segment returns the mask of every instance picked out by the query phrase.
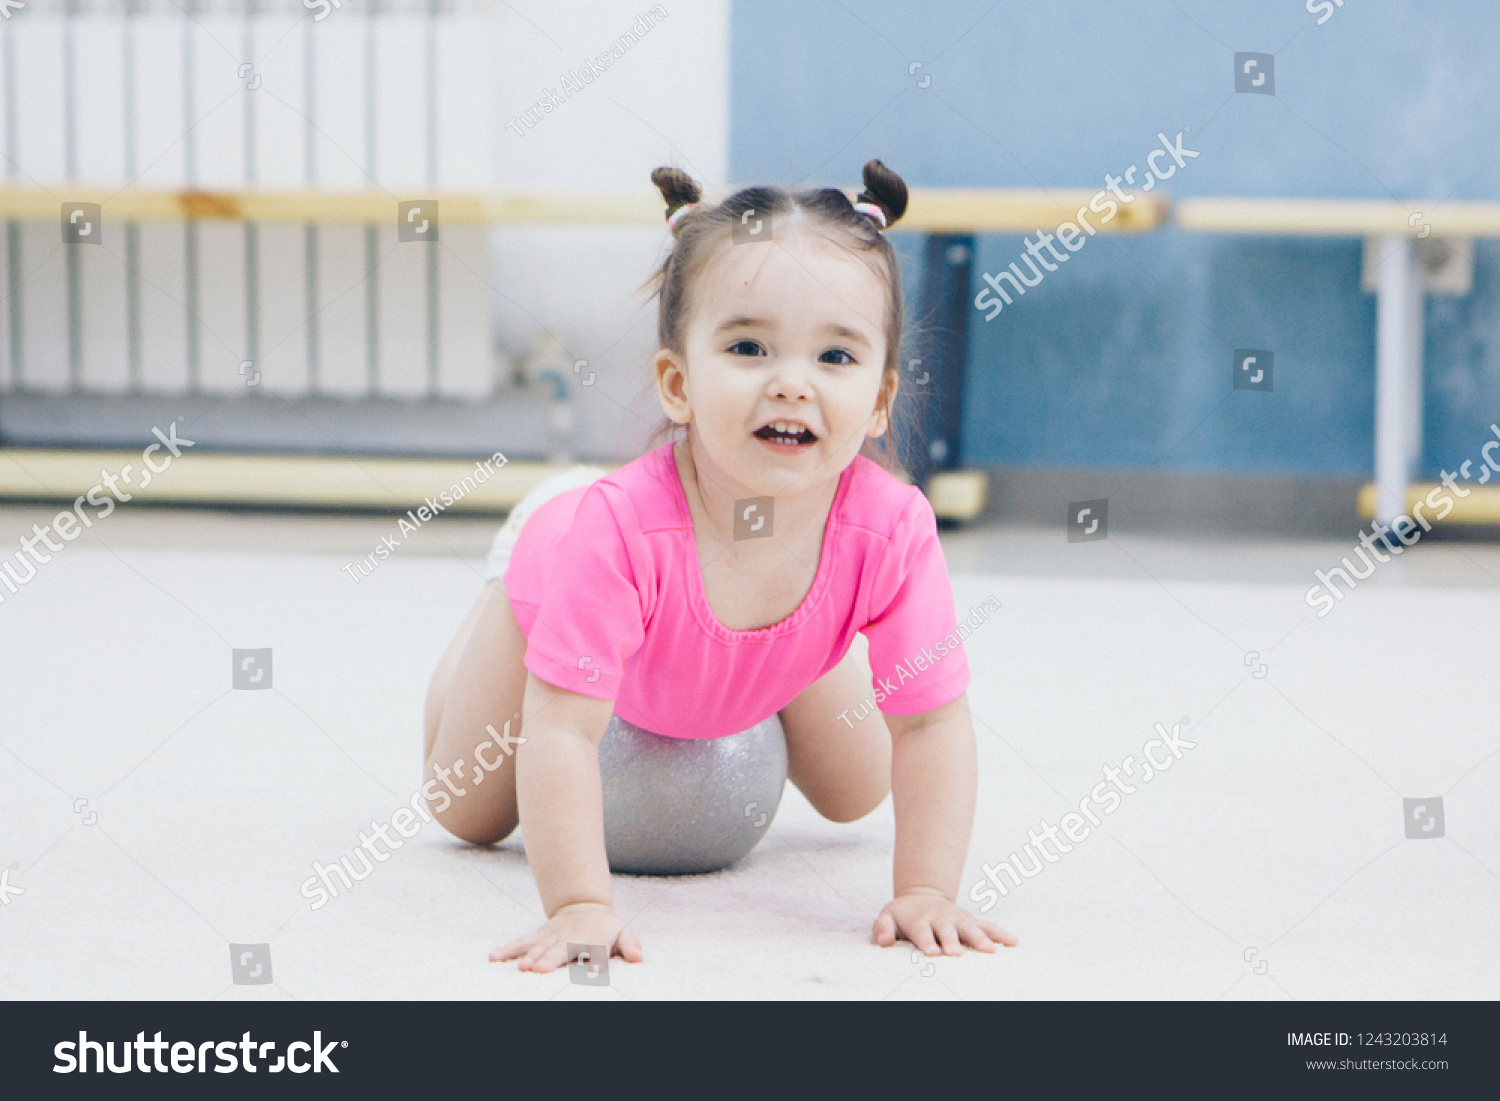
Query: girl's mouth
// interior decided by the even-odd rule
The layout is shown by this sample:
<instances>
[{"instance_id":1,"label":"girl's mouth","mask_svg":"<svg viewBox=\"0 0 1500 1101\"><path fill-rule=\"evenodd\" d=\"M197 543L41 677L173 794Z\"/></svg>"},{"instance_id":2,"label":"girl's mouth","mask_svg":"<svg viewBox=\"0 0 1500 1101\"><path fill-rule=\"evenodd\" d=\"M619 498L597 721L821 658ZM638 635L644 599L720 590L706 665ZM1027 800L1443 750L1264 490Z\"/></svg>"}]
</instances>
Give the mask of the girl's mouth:
<instances>
[{"instance_id":1,"label":"girl's mouth","mask_svg":"<svg viewBox=\"0 0 1500 1101\"><path fill-rule=\"evenodd\" d=\"M776 421L764 426L753 433L755 437L780 448L793 449L812 445L817 439L816 435L804 426L789 422Z\"/></svg>"}]
</instances>

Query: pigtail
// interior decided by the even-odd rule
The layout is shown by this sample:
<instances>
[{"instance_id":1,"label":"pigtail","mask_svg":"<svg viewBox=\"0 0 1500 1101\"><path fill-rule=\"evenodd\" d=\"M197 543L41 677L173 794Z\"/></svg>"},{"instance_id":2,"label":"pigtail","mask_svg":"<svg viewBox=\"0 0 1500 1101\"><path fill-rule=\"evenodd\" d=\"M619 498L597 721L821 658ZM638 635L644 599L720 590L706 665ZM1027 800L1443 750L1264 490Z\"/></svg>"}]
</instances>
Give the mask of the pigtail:
<instances>
[{"instance_id":1,"label":"pigtail","mask_svg":"<svg viewBox=\"0 0 1500 1101\"><path fill-rule=\"evenodd\" d=\"M884 216L884 229L889 229L904 215L908 202L908 189L903 179L877 159L871 159L864 165L862 174L865 188L856 198L855 204L869 204L878 208Z\"/></svg>"},{"instance_id":2,"label":"pigtail","mask_svg":"<svg viewBox=\"0 0 1500 1101\"><path fill-rule=\"evenodd\" d=\"M665 218L675 228L673 217L684 207L691 206L699 202L702 194L701 187L685 172L679 169L664 166L658 168L651 173L651 181L659 190L666 204Z\"/></svg>"}]
</instances>

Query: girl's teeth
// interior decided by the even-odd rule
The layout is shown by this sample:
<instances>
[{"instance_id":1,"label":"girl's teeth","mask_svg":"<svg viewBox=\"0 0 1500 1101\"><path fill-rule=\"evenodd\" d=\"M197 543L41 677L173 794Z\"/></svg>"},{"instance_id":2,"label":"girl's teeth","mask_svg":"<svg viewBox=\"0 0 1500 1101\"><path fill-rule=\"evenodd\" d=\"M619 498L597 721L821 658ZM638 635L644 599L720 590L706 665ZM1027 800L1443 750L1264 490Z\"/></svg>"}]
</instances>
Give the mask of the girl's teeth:
<instances>
[{"instance_id":1,"label":"girl's teeth","mask_svg":"<svg viewBox=\"0 0 1500 1101\"><path fill-rule=\"evenodd\" d=\"M781 437L786 442L800 442L806 430L802 426L783 421L769 423L766 427L772 430L776 437Z\"/></svg>"}]
</instances>

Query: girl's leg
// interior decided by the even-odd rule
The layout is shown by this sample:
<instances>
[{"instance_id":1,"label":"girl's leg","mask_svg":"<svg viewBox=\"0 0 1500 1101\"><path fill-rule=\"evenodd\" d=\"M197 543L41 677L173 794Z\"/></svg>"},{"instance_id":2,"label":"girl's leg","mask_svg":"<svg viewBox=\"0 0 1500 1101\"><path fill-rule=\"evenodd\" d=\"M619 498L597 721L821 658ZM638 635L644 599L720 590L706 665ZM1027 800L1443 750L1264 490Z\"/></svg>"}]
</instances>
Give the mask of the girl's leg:
<instances>
[{"instance_id":1,"label":"girl's leg","mask_svg":"<svg viewBox=\"0 0 1500 1101\"><path fill-rule=\"evenodd\" d=\"M867 639L858 635L842 663L808 687L780 712L789 757L789 778L823 816L837 822L850 822L869 814L889 792L892 754L891 737L881 714L873 704Z\"/></svg>"},{"instance_id":2,"label":"girl's leg","mask_svg":"<svg viewBox=\"0 0 1500 1101\"><path fill-rule=\"evenodd\" d=\"M486 844L505 839L518 825L514 757L491 742L487 724L503 734L508 719L512 743L519 733L526 672L523 662L527 644L516 623L502 580L489 581L433 674L426 702L423 779L437 779L436 791L448 791L451 804L435 817L450 833L471 843ZM480 771L474 750L485 742L484 759L503 762L493 771L484 772L481 783L473 783ZM452 770L445 783L441 771Z\"/></svg>"}]
</instances>

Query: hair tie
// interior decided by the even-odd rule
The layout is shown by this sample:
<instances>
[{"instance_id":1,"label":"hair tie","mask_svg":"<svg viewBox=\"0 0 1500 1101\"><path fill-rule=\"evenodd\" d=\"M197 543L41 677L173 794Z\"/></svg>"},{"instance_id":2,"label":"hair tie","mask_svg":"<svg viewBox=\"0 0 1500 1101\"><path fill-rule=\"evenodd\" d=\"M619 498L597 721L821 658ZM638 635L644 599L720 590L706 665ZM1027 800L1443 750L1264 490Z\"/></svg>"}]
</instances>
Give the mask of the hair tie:
<instances>
[{"instance_id":1,"label":"hair tie","mask_svg":"<svg viewBox=\"0 0 1500 1101\"><path fill-rule=\"evenodd\" d=\"M680 220L691 210L695 208L699 204L696 202L691 202L680 205L677 209L667 216L666 221L669 229L675 232L678 227Z\"/></svg>"},{"instance_id":2,"label":"hair tie","mask_svg":"<svg viewBox=\"0 0 1500 1101\"><path fill-rule=\"evenodd\" d=\"M885 229L887 224L886 216L883 210L875 204L866 202L853 203L854 210L878 220L881 230Z\"/></svg>"}]
</instances>

